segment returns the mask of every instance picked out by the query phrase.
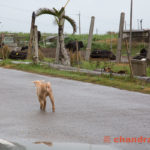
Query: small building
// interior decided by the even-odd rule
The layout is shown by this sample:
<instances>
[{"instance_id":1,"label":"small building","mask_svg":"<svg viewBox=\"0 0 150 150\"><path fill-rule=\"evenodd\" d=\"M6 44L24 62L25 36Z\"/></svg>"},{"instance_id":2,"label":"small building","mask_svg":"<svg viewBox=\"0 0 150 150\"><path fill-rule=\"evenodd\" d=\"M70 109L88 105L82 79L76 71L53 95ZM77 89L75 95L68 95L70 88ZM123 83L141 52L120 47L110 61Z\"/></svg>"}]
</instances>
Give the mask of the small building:
<instances>
[{"instance_id":1,"label":"small building","mask_svg":"<svg viewBox=\"0 0 150 150\"><path fill-rule=\"evenodd\" d=\"M139 42L149 42L149 39L150 29L145 29L143 30L132 30L132 41ZM123 32L123 40L128 39L129 39L130 35L130 30L126 30L124 31Z\"/></svg>"}]
</instances>

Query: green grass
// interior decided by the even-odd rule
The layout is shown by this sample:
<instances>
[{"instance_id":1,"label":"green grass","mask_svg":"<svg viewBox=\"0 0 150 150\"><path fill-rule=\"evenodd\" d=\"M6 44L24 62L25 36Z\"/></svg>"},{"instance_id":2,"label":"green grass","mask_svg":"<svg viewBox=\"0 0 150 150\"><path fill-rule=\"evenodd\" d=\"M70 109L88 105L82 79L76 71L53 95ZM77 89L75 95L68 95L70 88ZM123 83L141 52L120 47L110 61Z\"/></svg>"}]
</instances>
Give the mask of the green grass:
<instances>
[{"instance_id":1,"label":"green grass","mask_svg":"<svg viewBox=\"0 0 150 150\"><path fill-rule=\"evenodd\" d=\"M124 63L120 64L114 63L116 62L102 61L92 61L86 62L88 61L82 61L79 65L79 67L84 69L93 70L108 68L112 68L110 69L115 73L119 72L120 71L125 71L129 76L130 74L130 70L129 65ZM147 66L146 70L148 78L149 76L150 78L150 66ZM75 67L78 67L78 65L76 64L72 65Z\"/></svg>"},{"instance_id":2,"label":"green grass","mask_svg":"<svg viewBox=\"0 0 150 150\"><path fill-rule=\"evenodd\" d=\"M99 35L93 35L92 48L92 50L97 49L102 49L111 50L111 36L108 32L107 34ZM88 34L83 34L81 35L67 35L67 38L65 39L65 43L67 43L71 41L77 40L79 41L83 41L84 45L84 48L81 50L85 50L87 46L88 36ZM134 56L138 54L142 48L148 48L148 44L147 44L143 42L134 42L133 41L132 46L131 56ZM116 54L117 48L117 42L118 34L116 33L112 35L112 51L115 55ZM125 43L123 41L122 46L122 52L121 50L122 56L127 56L127 48ZM56 47L56 43L55 43L51 45L53 46L51 47Z\"/></svg>"},{"instance_id":3,"label":"green grass","mask_svg":"<svg viewBox=\"0 0 150 150\"><path fill-rule=\"evenodd\" d=\"M109 34L111 33L105 33L107 34L100 35L94 34L93 37L92 46L92 50L97 49L105 49L110 50L111 44L111 36L112 38L112 51L115 55L116 54L117 46L117 41L118 35L119 34L115 33L111 35ZM65 39L65 43L69 43L68 42L77 40L79 41L83 41L84 45L84 48L81 50L85 50L87 46L88 36L88 34L77 35L67 34ZM132 50L131 55L134 56L138 53L139 53L142 48L148 48L148 44L147 44L143 42L133 42L132 46ZM25 41L29 41L29 33L25 33L19 32L21 33L11 33L17 36L15 37L24 37L24 38ZM121 52L123 56L127 56L126 46L123 42L122 47L122 52ZM57 41L51 43L51 44L46 46L48 48L55 48L56 46L56 42ZM42 37L44 37L52 35L56 35L58 34L42 33ZM41 39L40 45L41 47L45 47L43 44L42 40ZM4 32L2 33L8 34L11 32Z\"/></svg>"},{"instance_id":4,"label":"green grass","mask_svg":"<svg viewBox=\"0 0 150 150\"><path fill-rule=\"evenodd\" d=\"M128 76L122 77L118 77L107 75L99 75L101 76L93 75L88 75L83 73L75 72L62 71L50 68L48 65L44 65L24 64L12 64L9 59L4 61L0 62L0 66L8 68L21 70L29 72L36 73L44 75L48 75L58 77L70 79L87 82L103 85L114 87L118 88L123 89L134 91L143 92L141 93L146 93L150 94L150 84L146 84L145 82L137 80L138 79L130 79L130 77Z\"/></svg>"},{"instance_id":5,"label":"green grass","mask_svg":"<svg viewBox=\"0 0 150 150\"><path fill-rule=\"evenodd\" d=\"M104 40L110 39L110 34L96 35L97 34L93 35L92 50L97 49L110 49L110 44L101 42L102 41L106 41ZM81 35L67 35L67 38L65 38L65 43L69 43L68 42L77 40L79 41L83 41L84 45L83 51L84 49L85 51L87 44L88 38L88 34L83 34ZM117 38L117 34L115 34L111 37L113 38Z\"/></svg>"},{"instance_id":6,"label":"green grass","mask_svg":"<svg viewBox=\"0 0 150 150\"><path fill-rule=\"evenodd\" d=\"M49 58L45 57L43 61L46 62L52 63L56 61L55 60L54 58Z\"/></svg>"},{"instance_id":7,"label":"green grass","mask_svg":"<svg viewBox=\"0 0 150 150\"><path fill-rule=\"evenodd\" d=\"M129 75L130 73L130 72L128 64L117 64L113 62L103 61L92 61L88 62L86 61L82 61L79 66L81 68L90 70L94 70L108 68L112 68L110 69L114 72L117 72L123 70L127 72ZM74 67L78 67L78 65L74 65Z\"/></svg>"}]
</instances>

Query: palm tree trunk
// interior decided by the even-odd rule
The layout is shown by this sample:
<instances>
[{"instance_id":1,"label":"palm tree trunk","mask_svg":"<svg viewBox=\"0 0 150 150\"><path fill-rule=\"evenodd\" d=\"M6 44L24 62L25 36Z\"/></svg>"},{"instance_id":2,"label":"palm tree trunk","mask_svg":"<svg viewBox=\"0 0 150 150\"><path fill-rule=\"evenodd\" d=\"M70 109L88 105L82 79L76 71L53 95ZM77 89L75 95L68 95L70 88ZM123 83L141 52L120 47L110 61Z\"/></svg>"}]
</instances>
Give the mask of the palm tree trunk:
<instances>
[{"instance_id":1,"label":"palm tree trunk","mask_svg":"<svg viewBox=\"0 0 150 150\"><path fill-rule=\"evenodd\" d=\"M28 48L28 59L33 59L33 47L32 49L33 45L33 42L34 32L35 18L35 12L33 12L32 15L31 25L30 34L30 38Z\"/></svg>"},{"instance_id":2,"label":"palm tree trunk","mask_svg":"<svg viewBox=\"0 0 150 150\"><path fill-rule=\"evenodd\" d=\"M59 49L60 47L59 59L63 65L69 65L70 67L70 59L68 55L67 51L64 46L64 41L63 30L63 26L61 25L59 25L59 32L58 30L59 34L59 42L60 46Z\"/></svg>"}]
</instances>

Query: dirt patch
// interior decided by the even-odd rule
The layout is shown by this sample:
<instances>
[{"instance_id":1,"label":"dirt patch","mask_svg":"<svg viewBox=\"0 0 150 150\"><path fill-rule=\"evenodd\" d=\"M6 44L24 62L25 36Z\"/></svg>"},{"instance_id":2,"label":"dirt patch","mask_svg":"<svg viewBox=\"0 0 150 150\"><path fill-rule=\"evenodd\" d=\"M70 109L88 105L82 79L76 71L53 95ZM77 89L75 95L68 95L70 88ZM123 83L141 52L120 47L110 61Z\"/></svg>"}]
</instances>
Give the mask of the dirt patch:
<instances>
[{"instance_id":1,"label":"dirt patch","mask_svg":"<svg viewBox=\"0 0 150 150\"><path fill-rule=\"evenodd\" d=\"M55 58L56 54L56 48L41 48L41 52L43 53L44 57L53 58ZM80 51L81 53L81 57L83 57L84 59L85 55L85 50Z\"/></svg>"},{"instance_id":2,"label":"dirt patch","mask_svg":"<svg viewBox=\"0 0 150 150\"><path fill-rule=\"evenodd\" d=\"M43 53L44 57L53 58L55 58L56 54L56 48L41 48L41 52Z\"/></svg>"}]
</instances>

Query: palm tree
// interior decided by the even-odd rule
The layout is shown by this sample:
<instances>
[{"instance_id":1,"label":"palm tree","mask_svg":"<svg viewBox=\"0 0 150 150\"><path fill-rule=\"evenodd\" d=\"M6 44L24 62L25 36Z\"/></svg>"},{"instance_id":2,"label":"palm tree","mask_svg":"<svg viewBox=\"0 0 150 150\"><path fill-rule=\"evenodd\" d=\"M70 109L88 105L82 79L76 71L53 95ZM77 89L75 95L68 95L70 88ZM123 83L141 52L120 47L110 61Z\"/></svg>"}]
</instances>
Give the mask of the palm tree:
<instances>
[{"instance_id":1,"label":"palm tree","mask_svg":"<svg viewBox=\"0 0 150 150\"><path fill-rule=\"evenodd\" d=\"M53 9L41 8L38 10L37 9L36 16L36 17L41 15L48 14L54 16L57 24L58 26L58 30L59 46L59 60L60 60L62 64L66 65L70 65L70 60L66 50L63 45L64 45L63 27L63 19L68 21L71 25L73 28L73 35L76 31L76 24L74 20L68 16L67 17L64 13L65 9L63 6L60 10L58 10L54 8Z\"/></svg>"}]
</instances>

